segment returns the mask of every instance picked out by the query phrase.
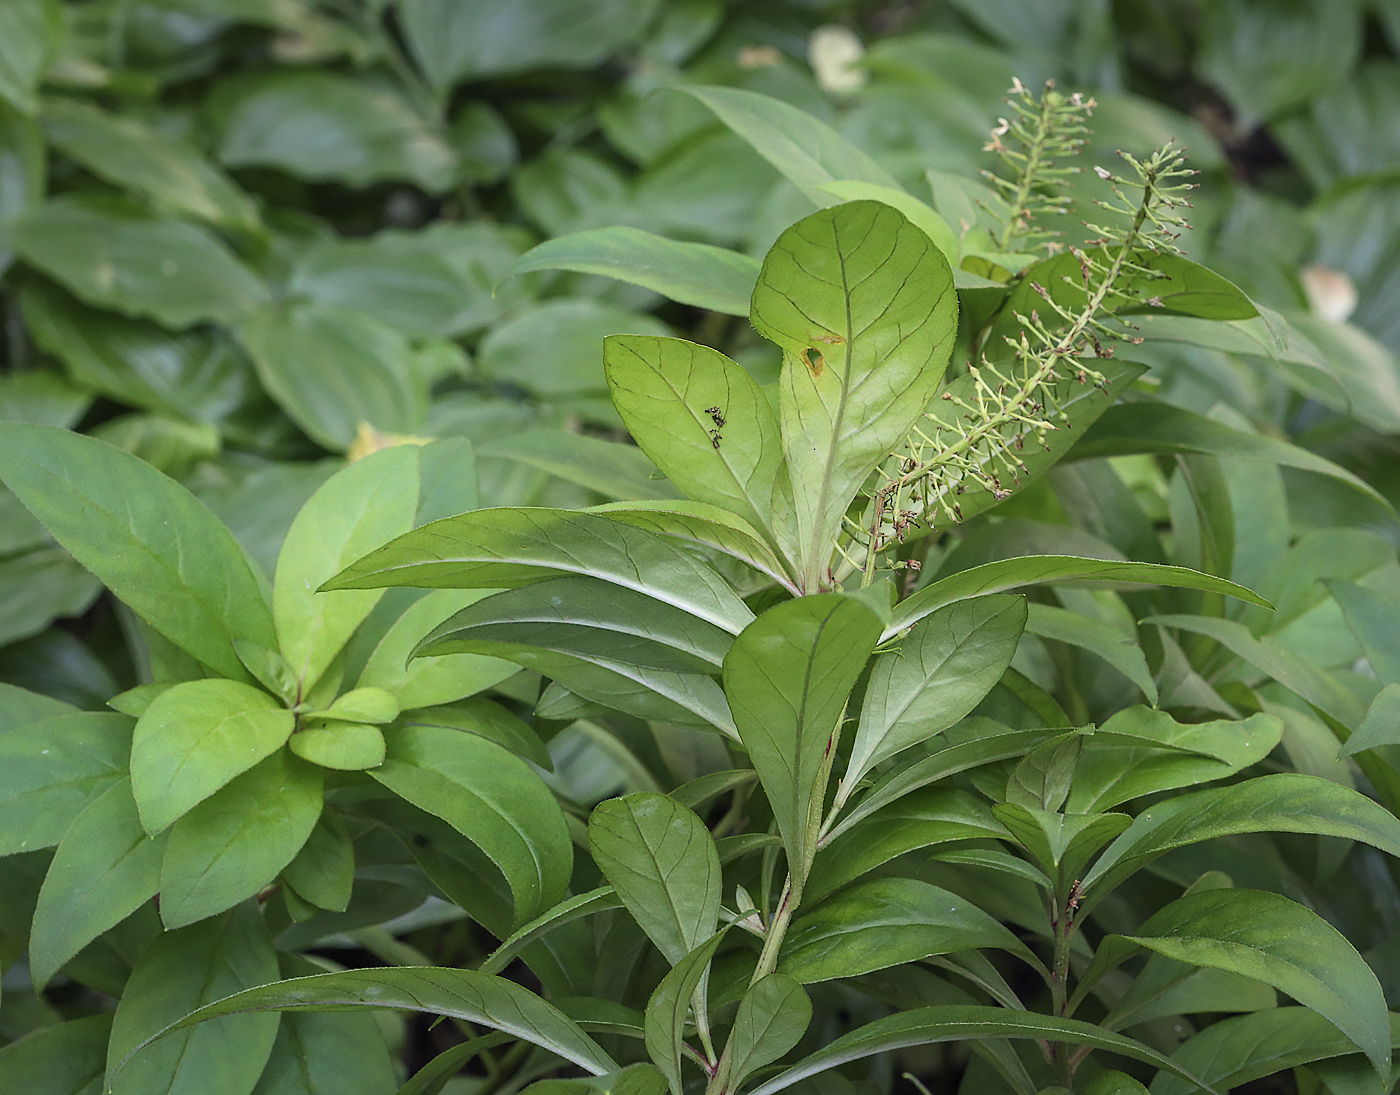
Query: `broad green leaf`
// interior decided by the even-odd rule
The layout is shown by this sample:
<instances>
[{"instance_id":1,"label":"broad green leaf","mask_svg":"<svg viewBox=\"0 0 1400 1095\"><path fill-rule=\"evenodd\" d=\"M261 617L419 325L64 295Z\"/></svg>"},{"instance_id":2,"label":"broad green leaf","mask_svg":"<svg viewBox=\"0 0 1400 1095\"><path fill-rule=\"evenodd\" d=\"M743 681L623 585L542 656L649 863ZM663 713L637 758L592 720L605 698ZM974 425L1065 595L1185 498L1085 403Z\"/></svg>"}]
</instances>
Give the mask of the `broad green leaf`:
<instances>
[{"instance_id":1,"label":"broad green leaf","mask_svg":"<svg viewBox=\"0 0 1400 1095\"><path fill-rule=\"evenodd\" d=\"M703 548L718 551L747 564L778 583L797 592L782 563L758 530L738 515L710 503L682 499L654 502L617 503L594 507L590 511L633 526Z\"/></svg>"},{"instance_id":2,"label":"broad green leaf","mask_svg":"<svg viewBox=\"0 0 1400 1095\"><path fill-rule=\"evenodd\" d=\"M10 424L0 428L0 477L41 521L58 542L158 632L227 678L246 679L246 673L231 644L239 638L268 647L275 645L271 613L246 555L223 525L192 494L141 460L87 436L63 430Z\"/></svg>"},{"instance_id":3,"label":"broad green leaf","mask_svg":"<svg viewBox=\"0 0 1400 1095\"><path fill-rule=\"evenodd\" d=\"M303 899L321 908L336 911L345 911L352 894L354 868L354 851L352 842L343 824L332 810L326 810L320 816L303 846L282 872L282 879Z\"/></svg>"},{"instance_id":4,"label":"broad green leaf","mask_svg":"<svg viewBox=\"0 0 1400 1095\"><path fill-rule=\"evenodd\" d=\"M1276 1008L1277 995L1273 988L1241 975L1207 967L1195 967L1155 954L1134 981L1126 994L1114 1004L1112 1013L1103 1022L1111 1030L1159 1018L1207 1012L1249 1012Z\"/></svg>"},{"instance_id":5,"label":"broad green leaf","mask_svg":"<svg viewBox=\"0 0 1400 1095\"><path fill-rule=\"evenodd\" d=\"M1322 778L1292 773L1280 773L1251 779L1231 786L1203 790L1169 799L1139 814L1131 826L1107 849L1083 879L1083 892L1094 891L1095 899L1159 855L1176 848L1216 837L1253 832L1296 832L1341 837L1366 843L1394 855L1400 855L1400 820L1368 798L1351 789Z\"/></svg>"},{"instance_id":6,"label":"broad green leaf","mask_svg":"<svg viewBox=\"0 0 1400 1095\"><path fill-rule=\"evenodd\" d=\"M350 563L413 526L419 491L419 453L415 446L393 446L351 464L327 480L298 513L286 535L278 560L273 590L273 612L280 651L293 672L298 701L309 692L382 595L382 591L317 592L320 586Z\"/></svg>"},{"instance_id":7,"label":"broad green leaf","mask_svg":"<svg viewBox=\"0 0 1400 1095\"><path fill-rule=\"evenodd\" d=\"M506 968L520 951L553 929L594 913L622 907L622 901L609 886L603 886L563 901L512 933L480 966L478 972L484 974L495 974Z\"/></svg>"},{"instance_id":8,"label":"broad green leaf","mask_svg":"<svg viewBox=\"0 0 1400 1095\"><path fill-rule=\"evenodd\" d=\"M123 714L75 712L39 718L0 734L0 856L57 845L76 817L92 802L127 772L134 722ZM15 689L0 691L0 704L8 705Z\"/></svg>"},{"instance_id":9,"label":"broad green leaf","mask_svg":"<svg viewBox=\"0 0 1400 1095\"><path fill-rule=\"evenodd\" d=\"M779 961L779 971L804 984L856 976L936 955L985 947L1001 949L1030 958L1025 946L1007 928L970 901L917 879L889 877L861 880L826 898L795 919L785 939Z\"/></svg>"},{"instance_id":10,"label":"broad green leaf","mask_svg":"<svg viewBox=\"0 0 1400 1095\"><path fill-rule=\"evenodd\" d=\"M640 793L601 802L590 815L588 826L589 848L597 865L638 924L673 966L713 934L719 914L722 882L718 855L711 835L695 812L658 793Z\"/></svg>"},{"instance_id":11,"label":"broad green leaf","mask_svg":"<svg viewBox=\"0 0 1400 1095\"><path fill-rule=\"evenodd\" d=\"M1363 1050L1381 1077L1388 1077L1390 1065L1390 1022L1381 986L1365 962L1341 933L1309 909L1281 896L1263 891L1224 889L1189 893L1151 916L1129 940L1178 961L1235 972L1269 984L1327 1018Z\"/></svg>"},{"instance_id":12,"label":"broad green leaf","mask_svg":"<svg viewBox=\"0 0 1400 1095\"><path fill-rule=\"evenodd\" d=\"M386 761L369 774L396 794L445 821L479 848L504 875L514 899L514 926L518 927L558 902L566 890L572 867L572 850L565 821L555 798L527 764L500 746L475 735L437 726L406 726L391 733Z\"/></svg>"},{"instance_id":13,"label":"broad green leaf","mask_svg":"<svg viewBox=\"0 0 1400 1095\"><path fill-rule=\"evenodd\" d=\"M732 641L727 631L641 594L592 578L567 576L501 592L465 608L430 632L416 648L419 655L487 655L510 660L545 674L577 694L642 717L713 726L732 734L732 721L718 685L713 680Z\"/></svg>"},{"instance_id":14,"label":"broad green leaf","mask_svg":"<svg viewBox=\"0 0 1400 1095\"><path fill-rule=\"evenodd\" d=\"M0 1083L6 1091L43 1093L47 1095L96 1095L101 1089L105 1072L106 1049L112 1022L111 1015L101 1014L40 1027L0 1048Z\"/></svg>"},{"instance_id":15,"label":"broad green leaf","mask_svg":"<svg viewBox=\"0 0 1400 1095\"><path fill-rule=\"evenodd\" d=\"M1367 660L1378 679L1386 685L1400 685L1400 600L1391 589L1372 589L1336 579L1326 581L1326 587L1340 606L1348 625L1365 652Z\"/></svg>"},{"instance_id":16,"label":"broad green leaf","mask_svg":"<svg viewBox=\"0 0 1400 1095\"><path fill-rule=\"evenodd\" d=\"M1266 461L1326 476L1349 485L1379 501L1381 497L1371 485L1333 462L1280 439L1236 429L1183 408L1159 402L1132 402L1113 405L1077 441L1072 452L1072 460L1146 453L1191 453Z\"/></svg>"},{"instance_id":17,"label":"broad green leaf","mask_svg":"<svg viewBox=\"0 0 1400 1095\"><path fill-rule=\"evenodd\" d=\"M957 265L961 249L958 237L948 223L933 208L899 188L861 181L841 180L820 185L816 188L819 193L828 194L843 201L871 200L881 202L898 210L912 223L925 232L943 254L953 268L955 280L961 272Z\"/></svg>"},{"instance_id":18,"label":"broad green leaf","mask_svg":"<svg viewBox=\"0 0 1400 1095\"><path fill-rule=\"evenodd\" d=\"M783 457L777 422L765 394L745 370L718 351L682 340L619 335L604 340L605 370L613 401L634 439L663 473L690 498L732 512L761 531L768 530L775 483Z\"/></svg>"},{"instance_id":19,"label":"broad green leaf","mask_svg":"<svg viewBox=\"0 0 1400 1095\"><path fill-rule=\"evenodd\" d=\"M503 660L476 655L444 655L410 660L413 651L424 635L454 613L496 592L492 590L449 590L432 591L412 604L386 632L368 659L357 681L357 688L376 687L390 692L404 709L431 707L454 702L498 684L519 671L519 666Z\"/></svg>"},{"instance_id":20,"label":"broad green leaf","mask_svg":"<svg viewBox=\"0 0 1400 1095\"><path fill-rule=\"evenodd\" d=\"M521 0L505 8L460 5L447 0L405 0L401 17L409 45L432 85L442 93L458 82L547 68L594 68L620 47L635 40L647 25L656 6L655 0Z\"/></svg>"},{"instance_id":21,"label":"broad green leaf","mask_svg":"<svg viewBox=\"0 0 1400 1095\"><path fill-rule=\"evenodd\" d=\"M401 714L401 708L394 696L384 689L376 687L358 687L338 696L329 706L306 713L306 717L314 719L324 718L371 725L383 725L394 721Z\"/></svg>"},{"instance_id":22,"label":"broad green leaf","mask_svg":"<svg viewBox=\"0 0 1400 1095\"><path fill-rule=\"evenodd\" d=\"M1148 1089L1141 1082L1126 1074L1113 1069L1099 1074L1083 1089L1083 1095L1149 1095Z\"/></svg>"},{"instance_id":23,"label":"broad green leaf","mask_svg":"<svg viewBox=\"0 0 1400 1095\"><path fill-rule=\"evenodd\" d=\"M404 720L407 724L444 726L476 734L503 746L514 753L546 770L553 770L553 761L540 736L519 717L494 700L475 697L452 704L414 710L406 713Z\"/></svg>"},{"instance_id":24,"label":"broad green leaf","mask_svg":"<svg viewBox=\"0 0 1400 1095\"><path fill-rule=\"evenodd\" d=\"M426 411L426 386L406 339L393 329L363 315L339 309L321 309L296 305L259 308L240 328L240 339L252 358L267 391L310 438L331 451L345 451L353 443L363 423L385 433L410 435L421 429Z\"/></svg>"},{"instance_id":25,"label":"broad green leaf","mask_svg":"<svg viewBox=\"0 0 1400 1095\"><path fill-rule=\"evenodd\" d=\"M49 140L61 151L109 182L144 194L159 206L228 228L255 232L259 227L258 213L252 202L225 173L204 158L192 144L146 125L131 116L107 113L88 103L56 98L44 104L42 118Z\"/></svg>"},{"instance_id":26,"label":"broad green leaf","mask_svg":"<svg viewBox=\"0 0 1400 1095\"><path fill-rule=\"evenodd\" d=\"M1339 759L1378 746L1400 744L1400 684L1391 684L1383 688L1371 705L1355 732L1345 741L1338 754Z\"/></svg>"},{"instance_id":27,"label":"broad green leaf","mask_svg":"<svg viewBox=\"0 0 1400 1095\"><path fill-rule=\"evenodd\" d=\"M507 980L470 971L429 967L343 971L302 977L246 989L189 1012L168 1026L145 1034L146 1042L121 1046L121 1053L134 1053L153 1042L157 1046L191 1028L217 1017L272 1011L340 1011L361 1008L387 1008L441 1015L502 1031L550 1051L598 1076L619 1069L615 1062L569 1018L534 993Z\"/></svg>"},{"instance_id":28,"label":"broad green leaf","mask_svg":"<svg viewBox=\"0 0 1400 1095\"><path fill-rule=\"evenodd\" d=\"M0 682L0 735L42 720L63 715L78 714L78 709L63 701L4 682Z\"/></svg>"},{"instance_id":29,"label":"broad green leaf","mask_svg":"<svg viewBox=\"0 0 1400 1095\"><path fill-rule=\"evenodd\" d=\"M202 227L111 203L100 204L70 197L53 198L16 219L7 230L10 244L21 258L58 281L87 303L131 316L148 316L165 326L179 329L203 322L226 324L244 317L268 297L268 289L218 238Z\"/></svg>"},{"instance_id":30,"label":"broad green leaf","mask_svg":"<svg viewBox=\"0 0 1400 1095\"><path fill-rule=\"evenodd\" d=\"M0 97L22 114L32 114L36 108L38 86L62 36L65 26L61 5L52 0L11 0L0 9Z\"/></svg>"},{"instance_id":31,"label":"broad green leaf","mask_svg":"<svg viewBox=\"0 0 1400 1095\"><path fill-rule=\"evenodd\" d=\"M292 736L288 744L293 753L305 760L322 767L343 770L361 770L374 768L382 763L386 754L385 736L378 726L342 720L328 720L307 725Z\"/></svg>"},{"instance_id":32,"label":"broad green leaf","mask_svg":"<svg viewBox=\"0 0 1400 1095\"><path fill-rule=\"evenodd\" d=\"M944 747L902 769L893 770L877 782L830 832L826 839L832 841L875 812L911 793L954 774L987 764L1020 757L1061 732L1054 729L1021 730L1010 728L986 719L972 718L965 723L969 731L965 739L949 741Z\"/></svg>"},{"instance_id":33,"label":"broad green leaf","mask_svg":"<svg viewBox=\"0 0 1400 1095\"><path fill-rule=\"evenodd\" d=\"M677 492L671 484L657 476L655 465L634 445L607 441L562 429L526 431L482 443L477 449L479 456L509 459L533 467L611 498L627 501L674 499Z\"/></svg>"},{"instance_id":34,"label":"broad green leaf","mask_svg":"<svg viewBox=\"0 0 1400 1095\"><path fill-rule=\"evenodd\" d=\"M798 108L780 100L751 91L713 86L676 88L698 99L819 207L831 206L844 199L822 189L828 184L840 182L864 182L899 191L899 183L881 165L825 123Z\"/></svg>"},{"instance_id":35,"label":"broad green leaf","mask_svg":"<svg viewBox=\"0 0 1400 1095\"><path fill-rule=\"evenodd\" d=\"M852 496L878 464L903 441L936 392L947 364L957 323L957 301L947 261L931 240L891 206L869 201L849 203L811 215L784 232L766 258L752 300L751 320L759 332L783 350L784 364L779 384L783 444L794 497L804 588L813 592L825 583L833 546Z\"/></svg>"},{"instance_id":36,"label":"broad green leaf","mask_svg":"<svg viewBox=\"0 0 1400 1095\"><path fill-rule=\"evenodd\" d=\"M112 785L79 814L59 845L40 891L29 942L30 968L35 987L41 990L79 950L151 899L159 888L164 839L150 839L141 825L129 785L124 779Z\"/></svg>"},{"instance_id":37,"label":"broad green leaf","mask_svg":"<svg viewBox=\"0 0 1400 1095\"><path fill-rule=\"evenodd\" d=\"M161 871L161 917L168 928L177 928L213 916L254 895L271 882L305 844L322 810L322 771L283 751L274 754L214 793L179 819L171 828Z\"/></svg>"},{"instance_id":38,"label":"broad green leaf","mask_svg":"<svg viewBox=\"0 0 1400 1095\"><path fill-rule=\"evenodd\" d=\"M933 737L964 717L991 690L1015 654L1026 620L1026 605L1023 597L989 596L950 604L920 620L895 650L880 654L875 660L866 689L858 729L842 787L852 789L869 770L900 751Z\"/></svg>"},{"instance_id":39,"label":"broad green leaf","mask_svg":"<svg viewBox=\"0 0 1400 1095\"><path fill-rule=\"evenodd\" d=\"M839 594L819 594L776 604L745 629L724 659L724 685L739 736L749 753L770 804L788 856L789 869L798 894L816 851L815 837L824 803L824 787L849 692L862 672L879 635L879 617L861 601Z\"/></svg>"},{"instance_id":40,"label":"broad green leaf","mask_svg":"<svg viewBox=\"0 0 1400 1095\"><path fill-rule=\"evenodd\" d=\"M430 193L441 193L454 183L456 157L447 141L392 85L356 79L325 70L284 68L267 70L224 85L220 97L222 135L218 156L227 167L273 167L307 180L341 182L357 187L390 180L414 183Z\"/></svg>"},{"instance_id":41,"label":"broad green leaf","mask_svg":"<svg viewBox=\"0 0 1400 1095\"><path fill-rule=\"evenodd\" d=\"M1103 811L1140 796L1224 778L1264 759L1278 745L1283 733L1283 722L1272 715L1256 714L1242 720L1217 720L1193 724L1178 723L1164 712L1134 706L1114 714L1095 734L1085 740L1085 748L1077 764L1066 808L1078 812Z\"/></svg>"},{"instance_id":42,"label":"broad green leaf","mask_svg":"<svg viewBox=\"0 0 1400 1095\"><path fill-rule=\"evenodd\" d=\"M1032 856L1050 878L1074 878L1093 854L1126 829L1133 820L1129 815L1118 813L1071 813L1045 809L1019 802L1008 802L998 805L993 812L995 817Z\"/></svg>"},{"instance_id":43,"label":"broad green leaf","mask_svg":"<svg viewBox=\"0 0 1400 1095\"><path fill-rule=\"evenodd\" d=\"M811 1022L813 1006L800 983L782 974L774 973L765 977L749 988L739 1003L728 1049L730 1054L730 1083L736 1086L751 1073L779 1059L798 1044Z\"/></svg>"},{"instance_id":44,"label":"broad green leaf","mask_svg":"<svg viewBox=\"0 0 1400 1095\"><path fill-rule=\"evenodd\" d=\"M152 1046L149 1042L160 1032L196 1008L240 990L278 978L278 960L259 909L247 903L214 920L164 933L140 956L118 1006L107 1053L107 1090L113 1095L249 1095L273 1046L279 1024L275 1016L247 1016L212 1026L182 1030Z\"/></svg>"},{"instance_id":45,"label":"broad green leaf","mask_svg":"<svg viewBox=\"0 0 1400 1095\"><path fill-rule=\"evenodd\" d=\"M1191 1072L1140 1041L1105 1031L1095 1024L992 1006L974 1005L938 1005L910 1009L875 1021L841 1037L754 1089L750 1095L774 1095L806 1078L852 1061L900 1048L945 1042L995 1038L1027 1038L1099 1049L1149 1063L1193 1083L1199 1083ZM1201 1083L1200 1087L1211 1095L1221 1095L1221 1090Z\"/></svg>"},{"instance_id":46,"label":"broad green leaf","mask_svg":"<svg viewBox=\"0 0 1400 1095\"><path fill-rule=\"evenodd\" d=\"M678 241L633 227L617 225L580 231L545 241L518 258L505 276L548 270L564 270L610 277L647 288L677 302L736 316L748 316L750 298L761 264L748 255L705 244Z\"/></svg>"},{"instance_id":47,"label":"broad green leaf","mask_svg":"<svg viewBox=\"0 0 1400 1095\"><path fill-rule=\"evenodd\" d=\"M233 681L209 679L178 684L158 694L136 724L131 753L132 790L146 831L158 834L200 802L280 748L292 733L296 717L259 689Z\"/></svg>"},{"instance_id":48,"label":"broad green leaf","mask_svg":"<svg viewBox=\"0 0 1400 1095\"><path fill-rule=\"evenodd\" d=\"M956 601L1031 585L1080 582L1138 583L1197 589L1234 596L1243 601L1271 608L1268 602L1244 587L1220 578L1183 567L1053 555L1039 555L1001 560L970 568L934 581L896 606L894 616L883 637L893 636L942 606Z\"/></svg>"},{"instance_id":49,"label":"broad green leaf","mask_svg":"<svg viewBox=\"0 0 1400 1095\"><path fill-rule=\"evenodd\" d=\"M810 902L906 852L954 841L1007 837L1006 829L993 817L991 807L983 798L951 787L927 788L909 793L837 837L823 843L804 892L804 901Z\"/></svg>"},{"instance_id":50,"label":"broad green leaf","mask_svg":"<svg viewBox=\"0 0 1400 1095\"><path fill-rule=\"evenodd\" d=\"M49 545L12 558L0 560L0 645L8 645L40 633L57 618L82 616L101 592L101 585L62 549Z\"/></svg>"},{"instance_id":51,"label":"broad green leaf","mask_svg":"<svg viewBox=\"0 0 1400 1095\"><path fill-rule=\"evenodd\" d=\"M1172 1062L1222 1091L1311 1062L1345 1055L1353 1051L1353 1043L1331 1023L1310 1008L1291 1006L1222 1019L1187 1039L1172 1056ZM1176 1075L1162 1075L1152 1084L1153 1095L1196 1095L1198 1088L1190 1079Z\"/></svg>"},{"instance_id":52,"label":"broad green leaf","mask_svg":"<svg viewBox=\"0 0 1400 1095\"><path fill-rule=\"evenodd\" d=\"M558 575L587 574L681 609L736 635L754 616L718 575L668 540L596 515L559 510L522 508L482 510L426 524L351 565L322 587L328 589L367 589L393 585L462 588L517 587Z\"/></svg>"},{"instance_id":53,"label":"broad green leaf","mask_svg":"<svg viewBox=\"0 0 1400 1095\"><path fill-rule=\"evenodd\" d=\"M722 930L683 957L663 978L652 994L646 1007L644 1027L647 1052L654 1064L666 1076L672 1095L683 1095L682 1051L686 1021L697 991L709 970L710 964L725 934Z\"/></svg>"},{"instance_id":54,"label":"broad green leaf","mask_svg":"<svg viewBox=\"0 0 1400 1095\"><path fill-rule=\"evenodd\" d=\"M1158 690L1143 652L1135 637L1110 624L1095 618L1050 605L1032 604L1028 606L1026 631L1039 637L1072 645L1097 655L1124 675L1154 704L1158 701Z\"/></svg>"}]
</instances>

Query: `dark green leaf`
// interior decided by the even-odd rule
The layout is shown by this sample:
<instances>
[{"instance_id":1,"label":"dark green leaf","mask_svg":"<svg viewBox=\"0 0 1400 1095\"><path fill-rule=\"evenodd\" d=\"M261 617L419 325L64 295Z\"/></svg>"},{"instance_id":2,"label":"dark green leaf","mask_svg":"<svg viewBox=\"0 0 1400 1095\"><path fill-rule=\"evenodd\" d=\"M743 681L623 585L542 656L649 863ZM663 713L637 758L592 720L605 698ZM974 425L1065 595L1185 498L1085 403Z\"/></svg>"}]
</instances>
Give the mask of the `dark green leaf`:
<instances>
[{"instance_id":1,"label":"dark green leaf","mask_svg":"<svg viewBox=\"0 0 1400 1095\"><path fill-rule=\"evenodd\" d=\"M709 970L710 963L725 935L723 930L682 958L663 978L648 1000L645 1016L645 1041L648 1054L667 1079L672 1095L682 1095L683 1087L682 1061L686 1020L696 993Z\"/></svg>"},{"instance_id":2,"label":"dark green leaf","mask_svg":"<svg viewBox=\"0 0 1400 1095\"><path fill-rule=\"evenodd\" d=\"M42 1027L0 1048L0 1084L8 1091L43 1093L47 1095L93 1095L100 1090L104 1075L106 1049L112 1022L110 1015L101 1014Z\"/></svg>"},{"instance_id":3,"label":"dark green leaf","mask_svg":"<svg viewBox=\"0 0 1400 1095\"><path fill-rule=\"evenodd\" d=\"M594 913L622 907L622 902L608 885L565 900L521 927L502 943L480 966L478 972L485 974L495 974L504 969L522 949L554 928Z\"/></svg>"},{"instance_id":4,"label":"dark green leaf","mask_svg":"<svg viewBox=\"0 0 1400 1095\"><path fill-rule=\"evenodd\" d=\"M1033 635L1079 647L1101 657L1135 684L1153 705L1158 701L1158 691L1145 656L1134 635L1102 620L1049 605L1031 604L1028 608L1026 631Z\"/></svg>"},{"instance_id":5,"label":"dark green leaf","mask_svg":"<svg viewBox=\"0 0 1400 1095\"><path fill-rule=\"evenodd\" d=\"M53 0L12 0L0 9L0 96L21 113L32 114L37 104L37 87L61 37L65 26L61 5Z\"/></svg>"},{"instance_id":6,"label":"dark green leaf","mask_svg":"<svg viewBox=\"0 0 1400 1095\"><path fill-rule=\"evenodd\" d=\"M782 585L797 592L778 557L757 529L739 516L725 509L703 502L681 499L649 503L641 502L609 504L592 508L591 512L603 514L611 519L703 548L713 549L745 563Z\"/></svg>"},{"instance_id":7,"label":"dark green leaf","mask_svg":"<svg viewBox=\"0 0 1400 1095\"><path fill-rule=\"evenodd\" d=\"M802 986L790 977L775 973L765 977L748 989L737 1010L729 1047L730 1059L730 1084L736 1085L753 1072L779 1059L798 1044L808 1027L812 1017L812 1005Z\"/></svg>"},{"instance_id":8,"label":"dark green leaf","mask_svg":"<svg viewBox=\"0 0 1400 1095\"><path fill-rule=\"evenodd\" d=\"M282 878L302 898L321 908L333 911L345 911L352 893L354 866L354 848L343 824L333 811L327 810L318 819L304 845L282 872Z\"/></svg>"},{"instance_id":9,"label":"dark green leaf","mask_svg":"<svg viewBox=\"0 0 1400 1095\"><path fill-rule=\"evenodd\" d=\"M480 456L510 459L536 468L614 499L625 501L675 499L677 492L671 484L656 474L656 466L634 445L606 441L567 430L531 430L483 443L476 449Z\"/></svg>"},{"instance_id":10,"label":"dark green leaf","mask_svg":"<svg viewBox=\"0 0 1400 1095\"><path fill-rule=\"evenodd\" d=\"M76 708L60 700L7 683L0 681L0 735L44 719L79 713Z\"/></svg>"}]
</instances>

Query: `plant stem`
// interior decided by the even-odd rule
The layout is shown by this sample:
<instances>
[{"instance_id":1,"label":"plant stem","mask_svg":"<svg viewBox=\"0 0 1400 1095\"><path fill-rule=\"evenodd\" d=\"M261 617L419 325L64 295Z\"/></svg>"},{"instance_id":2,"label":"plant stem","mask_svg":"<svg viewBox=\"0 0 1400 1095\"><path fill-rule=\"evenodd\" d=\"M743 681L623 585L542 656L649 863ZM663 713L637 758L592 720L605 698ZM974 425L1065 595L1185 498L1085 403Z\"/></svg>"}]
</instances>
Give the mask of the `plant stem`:
<instances>
[{"instance_id":1,"label":"plant stem","mask_svg":"<svg viewBox=\"0 0 1400 1095\"><path fill-rule=\"evenodd\" d=\"M792 886L792 879L790 874L781 892L777 909L767 931L763 948L750 982L751 986L775 970L781 946L801 896L795 895Z\"/></svg>"}]
</instances>

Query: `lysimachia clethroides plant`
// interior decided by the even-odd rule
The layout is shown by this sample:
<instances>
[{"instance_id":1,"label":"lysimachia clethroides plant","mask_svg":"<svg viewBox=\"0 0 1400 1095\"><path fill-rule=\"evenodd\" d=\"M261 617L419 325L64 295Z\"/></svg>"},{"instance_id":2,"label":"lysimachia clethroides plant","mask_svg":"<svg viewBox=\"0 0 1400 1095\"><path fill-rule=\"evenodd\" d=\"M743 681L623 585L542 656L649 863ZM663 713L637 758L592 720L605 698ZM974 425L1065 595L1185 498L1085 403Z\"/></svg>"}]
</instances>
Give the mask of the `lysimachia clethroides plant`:
<instances>
[{"instance_id":1,"label":"lysimachia clethroides plant","mask_svg":"<svg viewBox=\"0 0 1400 1095\"><path fill-rule=\"evenodd\" d=\"M1390 1081L1391 1023L1379 981L1344 936L1305 905L1270 891L1240 888L1212 861L1210 840L1253 833L1319 834L1400 854L1400 820L1350 786L1288 771L1249 775L1279 744L1284 723L1269 713L1201 721L1187 705L1165 711L1146 661L1119 660L1147 702L1083 726L1012 662L1029 627L1107 649L1063 611L1011 591L1076 583L1129 590L1145 618L1160 586L1264 605L1253 592L1213 575L1168 565L1049 555L1000 559L939 575L937 533L1010 496L1057 461L1143 372L1110 352L1132 336L1121 317L1162 307L1214 319L1253 314L1242 294L1169 250L1182 199L1180 157L1168 150L1115 177L1094 240L1051 254L1035 226L1089 104L1053 95L1019 98L998 140L1019 183L998 190L1001 229L955 232L909 194L835 202L784 231L763 262L751 295L751 324L783 353L775 391L718 351L676 338L611 336L604 351L616 411L675 496L579 509L483 508L428 521L355 560L361 537L337 535L334 562L293 531L273 584L273 613L198 656L230 679L153 689L123 707L139 713L130 780L110 792L132 838L173 825L164 853L148 850L143 901L168 877L190 882L160 900L172 927L221 911L280 877L294 914L314 918L340 900L326 865L352 854L337 817L405 833L435 884L504 941L466 969L417 966L319 973L248 988L161 1025L118 1011L107 1075L121 1083L206 1019L375 1007L437 1012L471 1024L473 1037L421 1071L403 1091L434 1093L472 1056L506 1039L539 1047L523 1077L573 1094L771 1095L789 1088L843 1092L909 1047L962 1042L974 1053L964 1091L1096 1095L1217 1093L1289 1065L1336 1058L1363 1091L1367 1069ZM208 808L140 750L179 703L230 704L238 690L238 717L270 758L247 770L314 785L298 821L321 850L271 858L214 897L180 827ZM550 721L589 717L603 733L637 731L705 758L697 777L670 789L633 792L564 817L518 754L530 736L496 711L423 708L461 700L452 674L498 672L502 664L531 669L544 683L535 711ZM391 449L365 462L389 505L429 470ZM477 853L433 860L439 821L467 838ZM58 932L40 977L92 936ZM1159 1023L1212 1015L1193 1036L1163 1038ZM169 637L189 648L200 628L194 618ZM244 904L238 931L266 932ZM135 588L135 611L162 618ZM971 363L947 374L954 347ZM374 653L353 653L359 627Z\"/></svg>"}]
</instances>

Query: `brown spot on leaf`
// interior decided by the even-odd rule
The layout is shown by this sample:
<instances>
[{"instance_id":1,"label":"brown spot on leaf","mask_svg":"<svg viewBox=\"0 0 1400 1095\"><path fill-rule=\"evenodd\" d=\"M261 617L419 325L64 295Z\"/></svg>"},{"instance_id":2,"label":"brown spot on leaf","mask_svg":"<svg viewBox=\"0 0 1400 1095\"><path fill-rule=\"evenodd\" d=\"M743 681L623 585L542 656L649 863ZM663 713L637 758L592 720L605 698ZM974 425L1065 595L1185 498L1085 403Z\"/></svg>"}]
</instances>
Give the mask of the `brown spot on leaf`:
<instances>
[{"instance_id":1,"label":"brown spot on leaf","mask_svg":"<svg viewBox=\"0 0 1400 1095\"><path fill-rule=\"evenodd\" d=\"M814 378L821 376L825 369L826 365L823 355L814 346L801 350L801 358Z\"/></svg>"}]
</instances>

